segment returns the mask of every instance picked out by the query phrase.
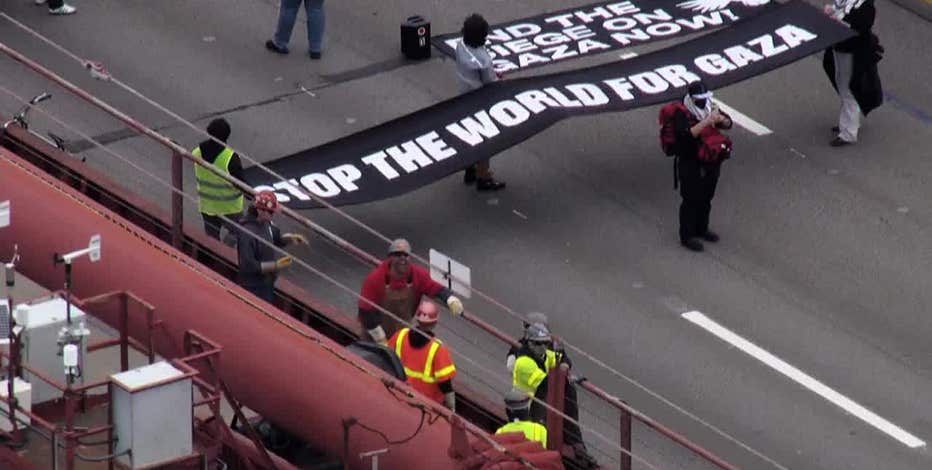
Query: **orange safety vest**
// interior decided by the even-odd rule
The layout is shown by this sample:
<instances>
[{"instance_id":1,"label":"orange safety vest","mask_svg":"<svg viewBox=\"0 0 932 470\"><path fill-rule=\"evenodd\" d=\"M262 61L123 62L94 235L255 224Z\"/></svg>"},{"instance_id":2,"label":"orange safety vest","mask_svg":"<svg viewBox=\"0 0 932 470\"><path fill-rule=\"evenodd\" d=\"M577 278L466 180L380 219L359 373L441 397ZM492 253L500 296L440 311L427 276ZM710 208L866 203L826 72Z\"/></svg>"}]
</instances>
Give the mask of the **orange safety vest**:
<instances>
[{"instance_id":1,"label":"orange safety vest","mask_svg":"<svg viewBox=\"0 0 932 470\"><path fill-rule=\"evenodd\" d=\"M424 348L413 348L407 340L411 328L403 328L392 336L389 341L389 347L393 349L403 365L407 378L407 383L415 389L439 403L443 403L444 396L439 387L439 383L447 381L456 376L456 370L448 350L438 339L432 339Z\"/></svg>"}]
</instances>

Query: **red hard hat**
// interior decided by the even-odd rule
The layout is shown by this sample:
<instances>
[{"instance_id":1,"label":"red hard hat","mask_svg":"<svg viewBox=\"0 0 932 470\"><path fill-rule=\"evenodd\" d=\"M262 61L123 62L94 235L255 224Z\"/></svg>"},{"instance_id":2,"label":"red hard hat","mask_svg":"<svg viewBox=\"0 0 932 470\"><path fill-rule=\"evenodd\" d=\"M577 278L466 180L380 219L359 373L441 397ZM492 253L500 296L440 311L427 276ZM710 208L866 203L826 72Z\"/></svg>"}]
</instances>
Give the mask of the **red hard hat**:
<instances>
[{"instance_id":1,"label":"red hard hat","mask_svg":"<svg viewBox=\"0 0 932 470\"><path fill-rule=\"evenodd\" d=\"M263 191L257 193L253 202L253 205L257 208L273 212L277 212L279 209L279 202L274 192L270 191Z\"/></svg>"},{"instance_id":2,"label":"red hard hat","mask_svg":"<svg viewBox=\"0 0 932 470\"><path fill-rule=\"evenodd\" d=\"M414 317L418 323L425 325L435 324L439 319L439 311L437 307L433 302L427 301L422 301L419 305Z\"/></svg>"}]
</instances>

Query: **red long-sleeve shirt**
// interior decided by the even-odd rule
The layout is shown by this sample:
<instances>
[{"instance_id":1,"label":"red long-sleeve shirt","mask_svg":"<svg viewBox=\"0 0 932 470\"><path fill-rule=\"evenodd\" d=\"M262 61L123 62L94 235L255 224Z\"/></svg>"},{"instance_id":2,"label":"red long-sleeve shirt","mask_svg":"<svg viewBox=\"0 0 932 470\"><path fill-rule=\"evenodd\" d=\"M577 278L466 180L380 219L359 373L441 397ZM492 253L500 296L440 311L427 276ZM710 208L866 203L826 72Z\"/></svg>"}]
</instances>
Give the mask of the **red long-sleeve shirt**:
<instances>
[{"instance_id":1,"label":"red long-sleeve shirt","mask_svg":"<svg viewBox=\"0 0 932 470\"><path fill-rule=\"evenodd\" d=\"M375 304L380 305L385 295L386 283L392 288L402 289L410 282L413 286L415 295L419 297L425 295L431 297L439 296L446 290L444 286L431 279L429 272L424 268L410 263L410 272L407 278L395 278L391 273L389 260L385 260L369 274L362 285L361 296ZM359 310L370 311L377 310L360 298L358 304Z\"/></svg>"}]
</instances>

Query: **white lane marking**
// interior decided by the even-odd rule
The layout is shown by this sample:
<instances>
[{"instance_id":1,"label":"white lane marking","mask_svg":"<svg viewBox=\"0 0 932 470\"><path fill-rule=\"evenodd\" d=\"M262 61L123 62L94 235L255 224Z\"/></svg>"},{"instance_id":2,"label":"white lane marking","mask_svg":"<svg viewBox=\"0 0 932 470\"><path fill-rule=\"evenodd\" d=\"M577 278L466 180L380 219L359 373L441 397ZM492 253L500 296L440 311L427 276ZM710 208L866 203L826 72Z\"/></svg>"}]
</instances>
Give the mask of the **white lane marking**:
<instances>
[{"instance_id":1,"label":"white lane marking","mask_svg":"<svg viewBox=\"0 0 932 470\"><path fill-rule=\"evenodd\" d=\"M721 110L730 115L734 123L759 136L772 134L771 130L753 119L717 99L713 98L713 102L717 104Z\"/></svg>"},{"instance_id":2,"label":"white lane marking","mask_svg":"<svg viewBox=\"0 0 932 470\"><path fill-rule=\"evenodd\" d=\"M774 133L770 129L746 115L731 107L719 100L713 98L713 101L726 113L730 115L734 123L759 136L768 135ZM624 61L639 55L635 52L627 52L618 56Z\"/></svg>"},{"instance_id":3,"label":"white lane marking","mask_svg":"<svg viewBox=\"0 0 932 470\"><path fill-rule=\"evenodd\" d=\"M798 369L741 337L697 311L689 311L680 315L685 319L701 327L716 336L743 351L824 398L911 448L924 447L926 443L922 440L851 400Z\"/></svg>"}]
</instances>

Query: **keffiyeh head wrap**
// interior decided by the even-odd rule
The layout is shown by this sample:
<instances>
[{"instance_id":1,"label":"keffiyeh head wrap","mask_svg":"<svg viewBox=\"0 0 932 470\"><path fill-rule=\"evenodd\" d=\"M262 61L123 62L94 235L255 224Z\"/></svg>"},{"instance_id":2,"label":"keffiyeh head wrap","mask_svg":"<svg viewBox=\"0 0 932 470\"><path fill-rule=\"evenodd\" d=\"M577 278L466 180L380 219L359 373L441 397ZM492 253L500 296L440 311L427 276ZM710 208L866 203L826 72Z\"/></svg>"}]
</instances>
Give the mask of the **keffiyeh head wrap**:
<instances>
[{"instance_id":1,"label":"keffiyeh head wrap","mask_svg":"<svg viewBox=\"0 0 932 470\"><path fill-rule=\"evenodd\" d=\"M706 91L702 93L694 95L687 93L683 100L684 105L690 113L698 119L701 120L707 117L712 111L712 98L713 94L712 91ZM705 107L699 108L694 102L695 99L705 99Z\"/></svg>"},{"instance_id":2,"label":"keffiyeh head wrap","mask_svg":"<svg viewBox=\"0 0 932 470\"><path fill-rule=\"evenodd\" d=\"M840 19L849 14L855 9L861 6L866 0L833 0L833 7L836 13L836 16Z\"/></svg>"}]
</instances>

